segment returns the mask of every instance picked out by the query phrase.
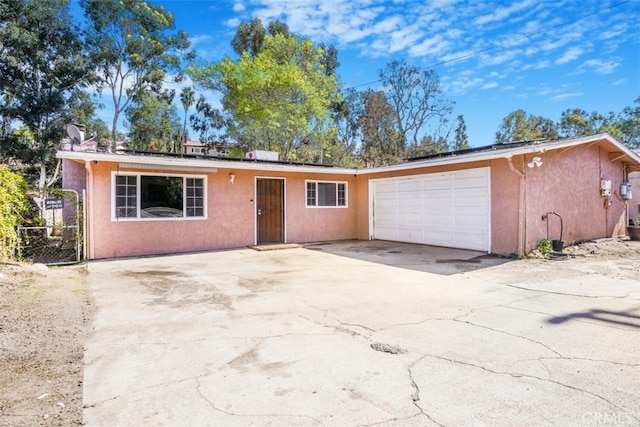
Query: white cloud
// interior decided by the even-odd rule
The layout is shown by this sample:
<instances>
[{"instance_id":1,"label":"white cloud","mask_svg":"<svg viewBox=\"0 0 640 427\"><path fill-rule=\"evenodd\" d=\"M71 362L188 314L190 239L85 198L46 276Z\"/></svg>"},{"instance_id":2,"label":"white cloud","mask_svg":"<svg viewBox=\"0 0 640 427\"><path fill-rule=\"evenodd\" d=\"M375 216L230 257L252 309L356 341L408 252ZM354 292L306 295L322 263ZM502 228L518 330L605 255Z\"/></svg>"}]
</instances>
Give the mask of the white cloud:
<instances>
[{"instance_id":1,"label":"white cloud","mask_svg":"<svg viewBox=\"0 0 640 427\"><path fill-rule=\"evenodd\" d=\"M483 89L490 89L498 87L498 83L494 82L486 84L481 87Z\"/></svg>"},{"instance_id":2,"label":"white cloud","mask_svg":"<svg viewBox=\"0 0 640 427\"><path fill-rule=\"evenodd\" d=\"M437 57L446 51L449 46L449 42L445 41L441 36L437 36L432 38L427 39L416 45L411 46L408 51L411 56L424 56L428 55L430 56Z\"/></svg>"},{"instance_id":3,"label":"white cloud","mask_svg":"<svg viewBox=\"0 0 640 427\"><path fill-rule=\"evenodd\" d=\"M195 48L205 42L211 41L214 38L210 35L206 35L202 34L204 35L200 35L189 37L189 40L191 44L190 46L191 48Z\"/></svg>"},{"instance_id":4,"label":"white cloud","mask_svg":"<svg viewBox=\"0 0 640 427\"><path fill-rule=\"evenodd\" d=\"M573 98L582 96L585 94L582 92L575 92L571 93L563 93L556 95L553 96L552 99L557 101L561 101L569 98Z\"/></svg>"},{"instance_id":5,"label":"white cloud","mask_svg":"<svg viewBox=\"0 0 640 427\"><path fill-rule=\"evenodd\" d=\"M604 31L599 34L598 39L601 40L608 40L620 36L629 31L628 25L625 21L625 23L621 23L608 28Z\"/></svg>"},{"instance_id":6,"label":"white cloud","mask_svg":"<svg viewBox=\"0 0 640 427\"><path fill-rule=\"evenodd\" d=\"M525 70L539 70L547 68L551 66L551 61L545 59L533 63L529 63L523 66L522 69Z\"/></svg>"},{"instance_id":7,"label":"white cloud","mask_svg":"<svg viewBox=\"0 0 640 427\"><path fill-rule=\"evenodd\" d=\"M581 47L573 46L568 49L562 56L555 61L556 64L564 64L574 60L584 53L584 49Z\"/></svg>"},{"instance_id":8,"label":"white cloud","mask_svg":"<svg viewBox=\"0 0 640 427\"><path fill-rule=\"evenodd\" d=\"M622 78L617 80L612 83L613 86L618 86L626 84L629 81L625 78Z\"/></svg>"},{"instance_id":9,"label":"white cloud","mask_svg":"<svg viewBox=\"0 0 640 427\"><path fill-rule=\"evenodd\" d=\"M240 2L235 2L233 5L233 11L236 12L242 12L246 10L246 8L244 4Z\"/></svg>"},{"instance_id":10,"label":"white cloud","mask_svg":"<svg viewBox=\"0 0 640 427\"><path fill-rule=\"evenodd\" d=\"M232 18L228 20L225 23L226 26L232 28L236 28L239 26L242 21L238 18Z\"/></svg>"},{"instance_id":11,"label":"white cloud","mask_svg":"<svg viewBox=\"0 0 640 427\"><path fill-rule=\"evenodd\" d=\"M516 13L526 9L530 7L535 2L532 0L526 0L519 3L515 3L510 5L506 7L499 7L491 13L478 17L475 21L475 25L484 25L486 24L504 20L510 16Z\"/></svg>"},{"instance_id":12,"label":"white cloud","mask_svg":"<svg viewBox=\"0 0 640 427\"><path fill-rule=\"evenodd\" d=\"M604 61L597 59L589 60L582 63L578 69L578 72L585 72L590 69L597 74L603 75L607 74L611 74L616 68L620 66L620 62L611 60L612 61Z\"/></svg>"}]
</instances>

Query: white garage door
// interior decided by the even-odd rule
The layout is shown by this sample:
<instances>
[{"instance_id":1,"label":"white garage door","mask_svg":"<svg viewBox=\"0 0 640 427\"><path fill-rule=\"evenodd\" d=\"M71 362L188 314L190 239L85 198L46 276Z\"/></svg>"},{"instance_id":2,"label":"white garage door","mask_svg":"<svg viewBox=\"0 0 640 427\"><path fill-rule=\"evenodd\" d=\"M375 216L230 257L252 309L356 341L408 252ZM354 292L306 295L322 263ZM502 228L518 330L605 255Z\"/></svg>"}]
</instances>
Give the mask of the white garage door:
<instances>
[{"instance_id":1,"label":"white garage door","mask_svg":"<svg viewBox=\"0 0 640 427\"><path fill-rule=\"evenodd\" d=\"M408 177L371 180L373 239L379 239L486 251L490 252L490 199L490 168L476 168L467 170L428 174Z\"/></svg>"}]
</instances>

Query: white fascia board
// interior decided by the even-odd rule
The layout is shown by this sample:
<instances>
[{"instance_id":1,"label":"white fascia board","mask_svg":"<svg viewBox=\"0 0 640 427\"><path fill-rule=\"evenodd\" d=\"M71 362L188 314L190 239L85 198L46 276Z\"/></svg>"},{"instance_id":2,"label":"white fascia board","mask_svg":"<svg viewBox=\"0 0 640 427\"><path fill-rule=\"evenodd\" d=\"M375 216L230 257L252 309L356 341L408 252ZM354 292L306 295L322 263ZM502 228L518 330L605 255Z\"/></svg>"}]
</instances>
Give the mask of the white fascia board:
<instances>
[{"instance_id":1,"label":"white fascia board","mask_svg":"<svg viewBox=\"0 0 640 427\"><path fill-rule=\"evenodd\" d=\"M467 153L459 155L452 155L445 157L421 160L395 165L359 170L358 173L363 175L391 171L399 171L427 167L449 165L497 159L502 158L510 158L514 156L526 154L540 154L548 151L571 147L594 142L606 140L613 145L619 150L640 164L640 155L618 141L607 133L603 133L589 136L528 145L523 147L509 148L504 148L486 151Z\"/></svg>"},{"instance_id":2,"label":"white fascia board","mask_svg":"<svg viewBox=\"0 0 640 427\"><path fill-rule=\"evenodd\" d=\"M158 157L122 154L58 151L56 157L60 159L87 161L110 162L121 164L132 164L154 166L161 166L161 169L175 168L175 170L196 168L203 171L209 170L213 172L219 169L226 169L285 172L300 172L322 174L347 174L354 175L358 172L354 169L317 166L291 165L276 163L224 160L212 160L184 158Z\"/></svg>"}]
</instances>

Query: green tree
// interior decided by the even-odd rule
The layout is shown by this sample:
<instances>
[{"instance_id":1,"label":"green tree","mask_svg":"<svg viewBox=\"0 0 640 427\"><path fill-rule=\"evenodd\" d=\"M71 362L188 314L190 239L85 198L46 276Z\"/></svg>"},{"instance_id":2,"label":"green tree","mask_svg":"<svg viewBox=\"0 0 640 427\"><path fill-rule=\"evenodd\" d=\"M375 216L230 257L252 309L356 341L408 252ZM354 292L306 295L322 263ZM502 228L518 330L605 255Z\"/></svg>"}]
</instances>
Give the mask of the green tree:
<instances>
[{"instance_id":1,"label":"green tree","mask_svg":"<svg viewBox=\"0 0 640 427\"><path fill-rule=\"evenodd\" d=\"M182 131L182 140L186 141L187 137L187 133L186 129L187 123L187 119L189 108L194 104L195 100L195 93L191 87L184 87L181 91L180 96L180 100L184 109L184 119Z\"/></svg>"},{"instance_id":2,"label":"green tree","mask_svg":"<svg viewBox=\"0 0 640 427\"><path fill-rule=\"evenodd\" d=\"M453 149L456 150L465 150L470 148L468 140L466 124L463 115L458 115L457 120L458 124L455 130L455 139Z\"/></svg>"},{"instance_id":3,"label":"green tree","mask_svg":"<svg viewBox=\"0 0 640 427\"><path fill-rule=\"evenodd\" d=\"M422 156L448 152L449 148L446 137L442 136L438 136L426 135L421 139L418 154Z\"/></svg>"},{"instance_id":4,"label":"green tree","mask_svg":"<svg viewBox=\"0 0 640 427\"><path fill-rule=\"evenodd\" d=\"M574 137L590 135L604 131L604 129L615 124L615 114L611 113L607 116L601 114L596 112L588 113L584 110L577 108L572 109L568 109L562 112L561 119L558 125L558 130L561 137Z\"/></svg>"},{"instance_id":5,"label":"green tree","mask_svg":"<svg viewBox=\"0 0 640 427\"><path fill-rule=\"evenodd\" d=\"M558 139L558 132L555 124L552 120L539 116L527 114L524 110L520 109L512 112L504 118L500 127L496 134L496 143L502 143L516 141L527 141L544 139L553 140Z\"/></svg>"},{"instance_id":6,"label":"green tree","mask_svg":"<svg viewBox=\"0 0 640 427\"><path fill-rule=\"evenodd\" d=\"M127 108L133 97L143 91L160 92L164 80L168 74L175 73L179 77L181 54L185 53L189 46L186 32L182 31L171 33L175 28L173 15L161 6L139 0L80 0L90 24L87 29L85 38L90 50L91 58L98 72L100 89L108 88L111 93L114 109L114 114L111 126L112 138L112 148L115 149L117 127L120 114Z\"/></svg>"},{"instance_id":7,"label":"green tree","mask_svg":"<svg viewBox=\"0 0 640 427\"><path fill-rule=\"evenodd\" d=\"M310 161L322 158L330 144L332 129L329 119L332 108L339 99L338 85L335 76L327 74L323 64L324 51L314 45L312 41L291 35L276 34L265 36L264 46L254 57L245 51L236 62L227 56L220 62L207 67L189 69L193 79L200 87L221 90L223 107L233 118L233 125L228 129L231 135L250 149L261 149L278 151L283 159Z\"/></svg>"},{"instance_id":8,"label":"green tree","mask_svg":"<svg viewBox=\"0 0 640 427\"><path fill-rule=\"evenodd\" d=\"M125 111L126 123L129 129L129 143L131 148L138 150L167 151L175 145L175 141L180 137L181 126L176 107L172 103L174 95L173 91L165 91L159 95L152 92L141 92L133 98L133 103L129 105Z\"/></svg>"},{"instance_id":9,"label":"green tree","mask_svg":"<svg viewBox=\"0 0 640 427\"><path fill-rule=\"evenodd\" d=\"M203 96L201 95L196 104L196 113L191 116L190 119L192 127L199 133L199 140L203 143L207 144L207 148L213 145L220 143L224 140L224 135L222 135L221 130L225 128L226 122L221 112L217 109L212 107Z\"/></svg>"},{"instance_id":10,"label":"green tree","mask_svg":"<svg viewBox=\"0 0 640 427\"><path fill-rule=\"evenodd\" d=\"M425 128L431 121L436 120L439 126L452 110L452 104L443 97L443 90L438 76L435 70L425 70L408 64L404 62L392 61L379 74L394 114L395 127L401 138L403 147L409 147L414 154L417 152L421 136L424 132Z\"/></svg>"},{"instance_id":11,"label":"green tree","mask_svg":"<svg viewBox=\"0 0 640 427\"><path fill-rule=\"evenodd\" d=\"M266 34L266 30L259 18L255 18L249 23L240 23L235 35L231 42L231 46L236 54L241 55L246 52L250 55L253 56L257 55L263 48Z\"/></svg>"},{"instance_id":12,"label":"green tree","mask_svg":"<svg viewBox=\"0 0 640 427\"><path fill-rule=\"evenodd\" d=\"M634 100L634 106L625 107L622 112L618 117L617 126L616 126L619 130L620 135L617 137L632 148L640 148L640 96Z\"/></svg>"},{"instance_id":13,"label":"green tree","mask_svg":"<svg viewBox=\"0 0 640 427\"><path fill-rule=\"evenodd\" d=\"M364 163L356 160L355 154L362 137L360 121L364 113L364 105L362 101L361 93L355 89L349 88L343 93L343 99L336 106L333 110L332 117L333 123L336 130L336 141L335 146L332 151L334 152L333 161L334 164L345 167L353 167L360 166Z\"/></svg>"},{"instance_id":14,"label":"green tree","mask_svg":"<svg viewBox=\"0 0 640 427\"><path fill-rule=\"evenodd\" d=\"M18 238L16 227L23 224L26 216L30 210L30 206L27 195L27 183L19 174L11 172L6 166L0 166L0 258L4 259L9 257L13 254L18 242Z\"/></svg>"},{"instance_id":15,"label":"green tree","mask_svg":"<svg viewBox=\"0 0 640 427\"><path fill-rule=\"evenodd\" d=\"M403 144L402 135L396 131L394 122L395 118L394 112L383 91L376 91L369 89L361 93L362 101L364 107L362 115L360 117L360 124L362 131L362 138L361 155L364 159L365 167L371 167L398 163L401 159L403 155Z\"/></svg>"},{"instance_id":16,"label":"green tree","mask_svg":"<svg viewBox=\"0 0 640 427\"><path fill-rule=\"evenodd\" d=\"M65 115L68 111L70 99L90 83L91 72L85 61L82 46L77 36L79 30L73 25L68 12L68 0L46 0L40 1L12 0L0 2L0 92L0 114L3 118L3 134L10 134L7 123L19 121L31 131L32 139L7 137L0 145L9 151L4 153L4 157L18 154L24 156L18 159L39 169L41 187L46 184L46 169L55 162L53 154L63 134ZM30 148L26 151L25 144Z\"/></svg>"}]
</instances>

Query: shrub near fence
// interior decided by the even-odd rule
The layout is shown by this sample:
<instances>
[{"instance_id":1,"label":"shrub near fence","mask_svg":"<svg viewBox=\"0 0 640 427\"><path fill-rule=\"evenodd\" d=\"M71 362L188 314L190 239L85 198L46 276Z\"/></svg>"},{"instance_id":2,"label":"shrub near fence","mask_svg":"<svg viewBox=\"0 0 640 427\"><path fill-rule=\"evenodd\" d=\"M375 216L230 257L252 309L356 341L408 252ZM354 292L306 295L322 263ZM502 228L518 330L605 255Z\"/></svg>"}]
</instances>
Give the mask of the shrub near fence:
<instances>
[{"instance_id":1,"label":"shrub near fence","mask_svg":"<svg viewBox=\"0 0 640 427\"><path fill-rule=\"evenodd\" d=\"M12 257L19 242L19 237L17 231L17 227L23 224L26 216L30 210L29 200L27 196L27 184L23 177L11 171L5 166L0 166L0 259L6 259Z\"/></svg>"}]
</instances>

